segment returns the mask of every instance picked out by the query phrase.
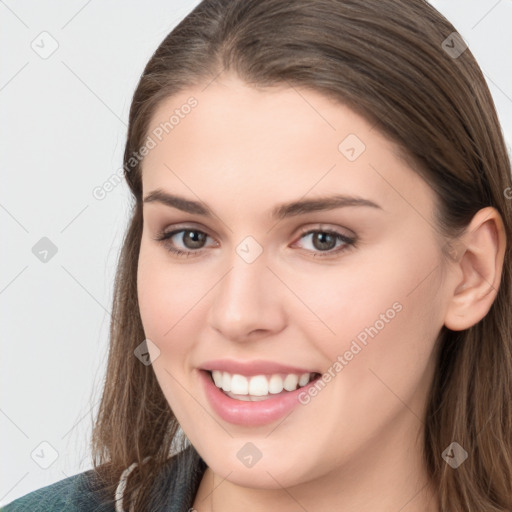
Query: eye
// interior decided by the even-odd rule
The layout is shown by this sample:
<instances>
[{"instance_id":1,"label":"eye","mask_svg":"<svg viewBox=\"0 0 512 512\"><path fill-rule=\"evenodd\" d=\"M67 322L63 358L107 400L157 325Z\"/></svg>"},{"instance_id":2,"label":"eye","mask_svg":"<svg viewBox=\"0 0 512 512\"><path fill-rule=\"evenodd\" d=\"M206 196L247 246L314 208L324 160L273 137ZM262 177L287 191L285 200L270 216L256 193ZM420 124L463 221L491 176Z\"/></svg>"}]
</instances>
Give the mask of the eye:
<instances>
[{"instance_id":1,"label":"eye","mask_svg":"<svg viewBox=\"0 0 512 512\"><path fill-rule=\"evenodd\" d=\"M164 244L168 251L180 257L192 257L201 254L209 235L200 230L189 228L183 228L165 232L160 232L155 239ZM306 248L307 252L312 252L314 257L326 257L334 255L346 250L350 247L355 245L356 239L343 234L334 230L316 229L310 230L301 233L300 239L305 239L310 236L310 249ZM181 240L182 248L175 244Z\"/></svg>"},{"instance_id":2,"label":"eye","mask_svg":"<svg viewBox=\"0 0 512 512\"><path fill-rule=\"evenodd\" d=\"M310 236L309 245L312 249L306 249L309 251L313 250L313 257L325 257L334 255L346 250L355 245L356 240L354 237L350 237L334 230L314 229L302 233L300 239L305 239Z\"/></svg>"},{"instance_id":3,"label":"eye","mask_svg":"<svg viewBox=\"0 0 512 512\"><path fill-rule=\"evenodd\" d=\"M156 240L163 243L166 247L168 251L179 256L189 257L193 255L193 253L200 253L204 243L208 236L207 234L200 230L187 228L189 229L181 229L168 232L160 232L155 239ZM185 250L178 248L172 238L181 239L181 243L185 246Z\"/></svg>"}]
</instances>

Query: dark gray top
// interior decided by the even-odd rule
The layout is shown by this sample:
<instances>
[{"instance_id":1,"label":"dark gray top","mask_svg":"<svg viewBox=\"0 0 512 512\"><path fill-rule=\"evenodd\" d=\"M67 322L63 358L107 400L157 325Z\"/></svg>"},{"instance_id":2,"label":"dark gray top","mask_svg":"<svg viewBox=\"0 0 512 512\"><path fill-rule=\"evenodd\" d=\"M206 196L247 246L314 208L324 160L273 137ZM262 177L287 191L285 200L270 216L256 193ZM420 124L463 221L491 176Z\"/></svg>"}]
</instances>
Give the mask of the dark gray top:
<instances>
[{"instance_id":1,"label":"dark gray top","mask_svg":"<svg viewBox=\"0 0 512 512\"><path fill-rule=\"evenodd\" d=\"M95 471L91 469L29 493L15 500L2 508L0 512L115 512L114 496L107 502L101 500L98 490ZM206 464L198 454L194 447L190 445L183 451L169 459L157 477L152 490L152 496L148 512L187 512L192 506L202 477L206 468Z\"/></svg>"}]
</instances>

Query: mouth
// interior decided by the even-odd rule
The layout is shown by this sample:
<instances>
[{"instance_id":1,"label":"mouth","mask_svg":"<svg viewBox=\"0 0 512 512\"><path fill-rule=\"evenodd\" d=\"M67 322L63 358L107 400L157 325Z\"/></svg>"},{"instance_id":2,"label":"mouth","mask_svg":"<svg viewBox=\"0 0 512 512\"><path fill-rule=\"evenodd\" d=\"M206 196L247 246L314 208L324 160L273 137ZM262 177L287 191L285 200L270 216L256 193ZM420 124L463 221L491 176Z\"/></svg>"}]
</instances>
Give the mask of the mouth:
<instances>
[{"instance_id":1,"label":"mouth","mask_svg":"<svg viewBox=\"0 0 512 512\"><path fill-rule=\"evenodd\" d=\"M304 387L320 378L321 374L317 372L308 372L300 374L290 373L285 373L263 374L248 376L217 370L202 370L208 374L209 378L214 385L227 396L235 400L256 402L278 397L297 390Z\"/></svg>"}]
</instances>

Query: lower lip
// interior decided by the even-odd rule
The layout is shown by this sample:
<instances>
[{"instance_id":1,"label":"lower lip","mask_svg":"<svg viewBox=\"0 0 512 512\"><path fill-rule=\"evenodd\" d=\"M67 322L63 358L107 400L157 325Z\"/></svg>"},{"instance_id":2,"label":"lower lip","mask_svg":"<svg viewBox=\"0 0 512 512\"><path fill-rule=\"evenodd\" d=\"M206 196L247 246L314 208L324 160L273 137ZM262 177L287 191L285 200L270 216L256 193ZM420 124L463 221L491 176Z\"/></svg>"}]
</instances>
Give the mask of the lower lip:
<instances>
[{"instance_id":1,"label":"lower lip","mask_svg":"<svg viewBox=\"0 0 512 512\"><path fill-rule=\"evenodd\" d=\"M319 377L313 380L306 385L294 391L287 392L281 395L277 395L267 399L254 402L237 400L227 396L222 390L215 385L209 372L204 370L199 370L200 377L203 381L205 391L208 399L212 407L216 414L229 423L246 426L258 426L265 425L277 420L291 412L293 408L300 404L298 397L300 393L307 392L308 388L316 383Z\"/></svg>"}]
</instances>

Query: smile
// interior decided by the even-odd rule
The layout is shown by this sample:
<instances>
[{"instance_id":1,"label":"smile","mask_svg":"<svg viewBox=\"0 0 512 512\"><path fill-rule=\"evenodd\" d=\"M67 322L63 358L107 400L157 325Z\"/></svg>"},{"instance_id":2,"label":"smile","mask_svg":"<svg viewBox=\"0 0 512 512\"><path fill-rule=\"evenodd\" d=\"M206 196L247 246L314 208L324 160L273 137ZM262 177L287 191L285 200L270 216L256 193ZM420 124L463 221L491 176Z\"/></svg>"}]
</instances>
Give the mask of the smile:
<instances>
[{"instance_id":1,"label":"smile","mask_svg":"<svg viewBox=\"0 0 512 512\"><path fill-rule=\"evenodd\" d=\"M310 386L314 386L321 376L319 373L283 374L261 374L249 376L217 370L199 370L199 375L207 401L215 414L228 423L249 427L268 425L290 414L294 408L300 405L299 394L306 392ZM215 371L217 381L220 386L215 383L213 375ZM249 394L249 390L255 393L266 393L258 395ZM273 394L272 390L277 391L281 387L281 391ZM231 389L225 391L224 385ZM245 393L234 393L233 388L236 392L242 391ZM285 386L294 389L288 391ZM307 382L301 387L301 383Z\"/></svg>"},{"instance_id":2,"label":"smile","mask_svg":"<svg viewBox=\"0 0 512 512\"><path fill-rule=\"evenodd\" d=\"M265 400L271 395L277 395L283 393L294 391L306 385L320 374L315 372L309 373L295 374L291 373L287 374L279 373L268 375L262 375L246 376L239 374L232 374L226 371L215 370L210 372L216 386L223 391L228 396L236 400L249 401L254 401Z\"/></svg>"}]
</instances>

